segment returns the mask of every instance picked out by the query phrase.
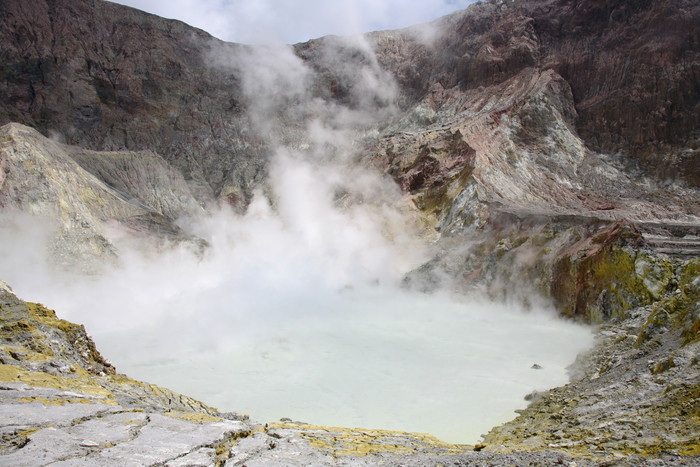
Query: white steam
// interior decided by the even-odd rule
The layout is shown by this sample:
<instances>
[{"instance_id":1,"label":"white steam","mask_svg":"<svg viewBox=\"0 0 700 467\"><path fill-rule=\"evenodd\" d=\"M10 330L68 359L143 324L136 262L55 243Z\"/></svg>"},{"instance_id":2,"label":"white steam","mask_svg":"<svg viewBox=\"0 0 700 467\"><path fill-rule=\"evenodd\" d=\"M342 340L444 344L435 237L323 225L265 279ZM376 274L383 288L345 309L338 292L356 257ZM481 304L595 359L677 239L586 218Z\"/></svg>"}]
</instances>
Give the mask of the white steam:
<instances>
[{"instance_id":1,"label":"white steam","mask_svg":"<svg viewBox=\"0 0 700 467\"><path fill-rule=\"evenodd\" d=\"M473 443L492 426L514 417L514 410L525 406L523 395L567 382L566 366L592 342L589 329L556 319L552 310L525 311L519 306L490 303L476 297L458 298L445 293L423 295L397 287L401 274L424 259L414 237L388 239L372 213L339 210L321 191L306 199L296 198L275 212L263 196L256 196L246 215L239 216L222 211L198 223L198 232L212 244L203 260L184 248L150 256L121 242L123 267L99 277L53 277L12 259L16 252L7 248L0 272L23 298L44 302L64 318L84 324L104 355L131 377L155 383L198 398L222 410L247 413L264 422L286 417L316 424L429 432L449 442ZM2 223L0 236L6 246L25 236ZM290 173L305 170L294 165ZM41 250L35 245L24 252ZM537 362L542 370L530 368Z\"/></svg>"},{"instance_id":2,"label":"white steam","mask_svg":"<svg viewBox=\"0 0 700 467\"><path fill-rule=\"evenodd\" d=\"M256 195L244 216L222 211L189 226L212 245L203 259L184 247L150 255L129 244L128 236L117 241L123 266L100 277L53 276L40 255L48 238L40 224L28 219L0 223L0 241L3 257L0 272L24 298L41 301L58 310L59 316L86 325L102 352L127 374L192 395L223 410L243 411L264 422L286 417L313 423L428 432L452 442L476 442L481 433L513 416L513 410L524 406L523 394L567 382L565 366L592 341L587 329L554 319L552 314L440 294L425 296L398 288L402 274L426 260L424 244L412 233L404 215L389 205L338 204L332 185L340 182L333 170L280 154L271 177L278 203L274 210L264 196ZM390 195L367 192L369 199L386 199ZM535 362L545 367L541 370L530 369Z\"/></svg>"},{"instance_id":3,"label":"white steam","mask_svg":"<svg viewBox=\"0 0 700 467\"><path fill-rule=\"evenodd\" d=\"M312 91L316 76L288 47L240 50L211 57L239 76L256 129L272 149L268 182L255 195L243 216L223 209L204 218L180 220L183 229L206 239L210 246L202 257L183 246L149 253L127 235L111 235L120 253L120 266L94 278L55 272L40 255L50 235L33 220L11 217L0 220L0 275L25 299L44 302L63 318L84 324L105 356L126 374L192 395L223 410L246 412L265 421L286 417L313 423L428 432L453 442L473 442L492 426L513 417L527 393L567 382L565 366L592 342L588 329L555 319L552 311L533 311L440 293L428 296L400 289L402 276L431 257L430 252L414 222L408 201L396 186L381 175L353 165L355 142L369 122L394 112L395 84L381 71L365 43L332 44L365 55L361 67L339 67L338 81L348 86L350 103L345 107ZM335 63L333 48L323 51L326 62ZM544 369L530 369L535 362Z\"/></svg>"}]
</instances>

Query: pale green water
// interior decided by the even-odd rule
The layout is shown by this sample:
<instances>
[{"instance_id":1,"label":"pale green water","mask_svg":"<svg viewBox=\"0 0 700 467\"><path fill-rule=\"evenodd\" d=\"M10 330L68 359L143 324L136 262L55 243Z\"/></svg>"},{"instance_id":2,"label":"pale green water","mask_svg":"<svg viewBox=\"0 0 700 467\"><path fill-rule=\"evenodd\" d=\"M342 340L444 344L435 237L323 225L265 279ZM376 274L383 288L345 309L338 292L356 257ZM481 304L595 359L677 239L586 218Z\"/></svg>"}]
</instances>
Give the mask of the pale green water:
<instances>
[{"instance_id":1,"label":"pale green water","mask_svg":"<svg viewBox=\"0 0 700 467\"><path fill-rule=\"evenodd\" d=\"M118 367L133 377L148 380L200 399L222 410L247 413L261 422L275 421L283 417L320 425L389 429L431 433L448 442L475 443L489 428L515 417L514 410L525 406L524 396L534 390L541 390L568 382L565 367L593 342L590 330L540 313L523 311L487 303L460 303L445 296L424 296L401 292L386 293L378 290L361 293L349 292L301 301L260 298L254 313L258 322L245 323L246 317L209 323L204 315L197 324L170 322L166 327L171 339L163 343L163 330L134 335L106 334L98 337L101 346ZM536 363L544 368L538 370L530 368Z\"/></svg>"}]
</instances>

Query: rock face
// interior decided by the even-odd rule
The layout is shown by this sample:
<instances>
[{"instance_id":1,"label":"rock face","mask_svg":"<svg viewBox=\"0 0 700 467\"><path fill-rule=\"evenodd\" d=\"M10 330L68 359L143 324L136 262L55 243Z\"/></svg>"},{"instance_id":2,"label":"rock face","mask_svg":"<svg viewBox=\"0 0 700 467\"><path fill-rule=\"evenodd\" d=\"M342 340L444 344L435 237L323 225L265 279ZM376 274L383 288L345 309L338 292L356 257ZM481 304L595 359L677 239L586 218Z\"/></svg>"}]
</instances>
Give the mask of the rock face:
<instances>
[{"instance_id":1,"label":"rock face","mask_svg":"<svg viewBox=\"0 0 700 467\"><path fill-rule=\"evenodd\" d=\"M396 79L400 108L431 114L448 104L474 103L474 94L481 86L495 86L534 72L555 76L573 98L565 116L591 149L612 154L620 152L630 166L640 166L661 179L681 178L697 187L699 163L697 141L700 61L698 30L700 8L695 1L650 0L630 5L626 2L517 0L481 2L427 27L369 35L379 65ZM41 2L41 0L3 2L0 8L0 77L0 124L14 121L34 127L46 134L57 131L67 142L95 150L154 150L181 171L199 200L234 194L244 200L265 175L266 136L255 131L246 112L252 104L242 91L240 71L233 73L209 65L213 58L207 52L222 45L202 31L121 6L95 0ZM351 104L356 89L324 60L322 40L296 45L296 53L318 70L326 70L315 92ZM350 50L339 63L352 70L368 60L363 54Z\"/></svg>"},{"instance_id":2,"label":"rock face","mask_svg":"<svg viewBox=\"0 0 700 467\"><path fill-rule=\"evenodd\" d=\"M647 240L690 255L698 253L698 184L698 96L700 8L695 1L587 2L528 0L482 2L430 24L400 31L372 33L356 44L331 37L295 45L288 56L222 42L179 22L164 20L126 7L98 1L45 2L4 2L0 7L2 49L0 53L0 121L17 121L90 150L150 150L181 172L195 200L204 205L216 198L244 209L254 188L265 181L270 151L280 139L299 147L308 145L298 131L319 109L297 106L299 98L314 98L358 112L371 104L372 112L386 112L381 122L365 123L359 158L392 176L444 237L471 235L476 231L495 228L497 238L521 241L524 235L513 224L534 222L557 235L544 262L547 270L556 268L577 237L591 235L607 222L631 221ZM85 169L125 196L134 196L169 218L186 207L162 206L175 202L158 189L139 187L119 174L124 163L84 155L74 158ZM276 62L311 83L308 89L286 92L272 108L237 60L240 56ZM489 268L483 267L485 255L476 256L457 272L471 283L489 282ZM163 232L170 229L162 219L146 216L141 224ZM538 289L549 297L558 293L546 273ZM258 120L261 107L275 112L263 126ZM273 73L256 78L297 85ZM541 256L527 244L517 252ZM300 72L296 57L309 68ZM371 83L383 83L385 89L372 88ZM530 261L525 268L543 269ZM157 184L173 180L171 173ZM497 244L484 246L492 254Z\"/></svg>"},{"instance_id":3,"label":"rock face","mask_svg":"<svg viewBox=\"0 0 700 467\"><path fill-rule=\"evenodd\" d=\"M7 213L25 213L54 221L55 237L51 247L54 258L63 266L91 270L97 267L99 262L116 258L117 252L109 238L108 225L114 221L131 231L153 233L164 239L181 240L190 239L172 222L180 216L199 214L202 209L192 195L181 174L175 171L154 153L115 152L99 153L61 144L44 137L35 130L18 124L8 124L0 128L0 207Z\"/></svg>"},{"instance_id":4,"label":"rock face","mask_svg":"<svg viewBox=\"0 0 700 467\"><path fill-rule=\"evenodd\" d=\"M432 26L441 33L428 44L416 38L424 37L420 29L375 34L379 61L393 72L402 86L406 100L413 103L432 93L432 104L439 106L456 95L485 86L503 83L530 69L555 72L570 86L576 113L575 128L590 149L611 154L621 152L632 157L633 164L639 164L662 178L682 177L697 187L698 155L696 142L698 127L698 90L696 84L700 67L698 33L700 8L695 1L649 1L630 3L623 1L514 1L481 2L460 13L439 20Z\"/></svg>"},{"instance_id":5,"label":"rock face","mask_svg":"<svg viewBox=\"0 0 700 467\"><path fill-rule=\"evenodd\" d=\"M46 135L57 134L68 143L95 150L153 150L160 154L181 171L199 200L207 201L218 195L241 168L251 165L254 179L261 170L260 151L246 143L246 117L241 113L236 80L231 75L218 73L205 63L204 48L213 38L180 22L165 20L133 9L102 1L82 1L76 2L3 2L0 8L3 47L0 53L2 62L0 93L3 97L1 124L13 121L39 129Z\"/></svg>"},{"instance_id":6,"label":"rock face","mask_svg":"<svg viewBox=\"0 0 700 467\"><path fill-rule=\"evenodd\" d=\"M577 111L570 85L553 70L541 72L529 67L509 79L452 96L432 113L431 123L423 127L415 109L368 146L363 161L392 175L440 232L442 252L408 278L407 283L424 290L444 285L445 279L458 289L480 286L496 297L535 287L541 295L555 300L562 312L599 322L658 298L642 284L634 263L644 261L637 251L647 247L658 253L659 239L677 247L663 250L681 258L700 254L696 239L700 229L700 199L697 189L662 183L646 176L625 170L613 158L592 152L576 131ZM432 109L426 101L415 108ZM658 267L668 261L660 258Z\"/></svg>"}]
</instances>

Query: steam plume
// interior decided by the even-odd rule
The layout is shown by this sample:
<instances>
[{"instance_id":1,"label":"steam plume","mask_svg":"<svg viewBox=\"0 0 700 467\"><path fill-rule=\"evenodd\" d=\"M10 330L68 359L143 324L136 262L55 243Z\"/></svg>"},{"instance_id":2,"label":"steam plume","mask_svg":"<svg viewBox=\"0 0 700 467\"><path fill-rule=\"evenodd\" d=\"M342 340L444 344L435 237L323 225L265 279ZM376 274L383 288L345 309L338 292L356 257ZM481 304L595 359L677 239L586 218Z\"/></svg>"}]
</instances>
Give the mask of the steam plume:
<instances>
[{"instance_id":1,"label":"steam plume","mask_svg":"<svg viewBox=\"0 0 700 467\"><path fill-rule=\"evenodd\" d=\"M257 190L244 215L223 208L204 217L179 220L184 230L205 239L211 245L203 257L179 246L155 254L146 252L129 235L115 235L112 240L120 252L121 266L95 278L57 273L48 266L30 269L27 264L49 264L36 253L43 250L51 231L24 219L0 224L0 238L5 258L0 273L20 295L56 308L61 317L85 324L106 356L128 374L199 397L223 410L243 411L263 420L288 417L315 423L431 432L449 441L472 442L491 426L512 417L527 392L566 382L566 365L592 341L586 329L554 319L551 310L530 311L469 297L456 298L445 292L425 296L399 288L403 275L430 258L430 247L414 224L409 200L390 179L354 164L357 139L379 120L395 113L396 84L380 69L368 43L358 39L327 41L320 52L334 79L347 91L341 104L317 89L320 77L286 46L213 50L209 59L239 77L253 123L270 148L269 179ZM342 55L350 53L363 57L359 67L342 66ZM533 362L545 367L540 371L530 370Z\"/></svg>"}]
</instances>

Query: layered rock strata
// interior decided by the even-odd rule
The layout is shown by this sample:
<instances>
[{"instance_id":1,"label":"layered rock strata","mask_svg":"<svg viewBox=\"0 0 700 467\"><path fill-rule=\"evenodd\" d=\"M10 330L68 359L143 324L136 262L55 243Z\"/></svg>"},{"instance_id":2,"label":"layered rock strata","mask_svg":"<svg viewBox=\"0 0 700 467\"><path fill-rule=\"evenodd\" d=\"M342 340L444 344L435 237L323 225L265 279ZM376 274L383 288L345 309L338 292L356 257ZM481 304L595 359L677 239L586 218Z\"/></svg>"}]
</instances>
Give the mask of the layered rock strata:
<instances>
[{"instance_id":1,"label":"layered rock strata","mask_svg":"<svg viewBox=\"0 0 700 467\"><path fill-rule=\"evenodd\" d=\"M60 267L96 271L104 261L116 263L118 252L111 238L115 224L127 232L158 239L162 242L189 241L198 249L203 242L187 235L175 224L175 220L183 216L195 216L204 212L191 193L181 174L175 171L156 154L148 152L94 152L56 142L44 137L34 129L17 124L8 124L0 128L0 207L5 215L5 222L11 222L14 215L26 214L35 217L37 225L44 224L50 236L50 255Z\"/></svg>"},{"instance_id":2,"label":"layered rock strata","mask_svg":"<svg viewBox=\"0 0 700 467\"><path fill-rule=\"evenodd\" d=\"M117 373L113 367L103 359L82 327L57 318L54 312L40 305L21 301L4 282L0 290L0 339L1 431L0 462L6 465L44 465L56 463L66 465L123 465L126 459L144 466L192 455L202 456L216 451L214 447L251 432L251 424L239 416L230 413L224 418L214 410L195 400L152 385L135 381Z\"/></svg>"}]
</instances>

